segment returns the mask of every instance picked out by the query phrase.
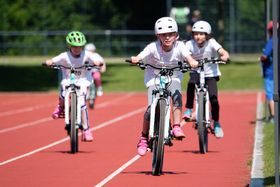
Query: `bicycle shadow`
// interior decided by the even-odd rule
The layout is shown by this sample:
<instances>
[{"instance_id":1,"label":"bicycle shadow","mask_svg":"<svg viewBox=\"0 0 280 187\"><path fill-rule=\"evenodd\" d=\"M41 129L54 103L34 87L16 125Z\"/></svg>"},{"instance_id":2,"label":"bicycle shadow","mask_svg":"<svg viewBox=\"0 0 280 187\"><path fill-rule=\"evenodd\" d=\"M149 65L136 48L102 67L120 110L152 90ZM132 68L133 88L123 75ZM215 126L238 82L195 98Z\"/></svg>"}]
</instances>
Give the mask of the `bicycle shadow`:
<instances>
[{"instance_id":1,"label":"bicycle shadow","mask_svg":"<svg viewBox=\"0 0 280 187\"><path fill-rule=\"evenodd\" d=\"M179 150L181 151L177 150L179 151L170 151L168 152L179 153L189 153L197 155L203 155L202 152L201 154L199 150ZM205 154L218 153L220 153L220 151L210 150Z\"/></svg>"},{"instance_id":2,"label":"bicycle shadow","mask_svg":"<svg viewBox=\"0 0 280 187\"><path fill-rule=\"evenodd\" d=\"M133 171L129 172L130 171L126 172L120 172L123 174L134 174L143 175L154 176L152 173L152 171ZM165 175L183 175L187 174L187 172L173 171L164 171L158 176Z\"/></svg>"},{"instance_id":3,"label":"bicycle shadow","mask_svg":"<svg viewBox=\"0 0 280 187\"><path fill-rule=\"evenodd\" d=\"M84 150L79 151L76 153L74 154L70 152L72 151L68 150L55 150L53 151L49 150L47 151L41 151L41 153L50 154L56 153L65 154L73 155L78 154L91 154L97 152L95 151L82 151Z\"/></svg>"}]
</instances>

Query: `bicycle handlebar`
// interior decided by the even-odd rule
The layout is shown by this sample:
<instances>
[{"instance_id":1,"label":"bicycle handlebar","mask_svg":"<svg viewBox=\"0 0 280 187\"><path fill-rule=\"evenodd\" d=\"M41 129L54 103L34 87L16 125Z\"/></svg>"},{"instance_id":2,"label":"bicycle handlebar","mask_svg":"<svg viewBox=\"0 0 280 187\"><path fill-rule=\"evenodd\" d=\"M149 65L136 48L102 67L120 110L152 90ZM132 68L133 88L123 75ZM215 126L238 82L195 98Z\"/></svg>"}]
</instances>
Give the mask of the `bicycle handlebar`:
<instances>
[{"instance_id":1,"label":"bicycle handlebar","mask_svg":"<svg viewBox=\"0 0 280 187\"><path fill-rule=\"evenodd\" d=\"M207 63L219 64L223 64L227 63L223 61L219 58L211 58L209 59L205 58L203 59L197 60L199 64L198 67L200 67Z\"/></svg>"},{"instance_id":2,"label":"bicycle handlebar","mask_svg":"<svg viewBox=\"0 0 280 187\"><path fill-rule=\"evenodd\" d=\"M140 68L144 70L145 69L149 66L155 69L160 70L174 71L176 69L180 69L178 70L184 73L192 69L191 66L190 66L184 62L179 61L177 66L172 67L164 66L160 66L162 67L155 66L151 64L146 64L142 61L140 61L137 63L133 65L138 65ZM131 60L130 59L126 59L125 62L127 62L131 64L133 64Z\"/></svg>"},{"instance_id":3,"label":"bicycle handlebar","mask_svg":"<svg viewBox=\"0 0 280 187\"><path fill-rule=\"evenodd\" d=\"M66 66L57 64L47 65L44 61L42 64L43 67L49 67L55 69L61 69L61 68L73 70L77 69L81 69L86 68L84 69L91 70L92 68L99 69L100 69L100 67L92 64L90 64L87 62L85 62L85 64L81 66L76 67L72 66Z\"/></svg>"}]
</instances>

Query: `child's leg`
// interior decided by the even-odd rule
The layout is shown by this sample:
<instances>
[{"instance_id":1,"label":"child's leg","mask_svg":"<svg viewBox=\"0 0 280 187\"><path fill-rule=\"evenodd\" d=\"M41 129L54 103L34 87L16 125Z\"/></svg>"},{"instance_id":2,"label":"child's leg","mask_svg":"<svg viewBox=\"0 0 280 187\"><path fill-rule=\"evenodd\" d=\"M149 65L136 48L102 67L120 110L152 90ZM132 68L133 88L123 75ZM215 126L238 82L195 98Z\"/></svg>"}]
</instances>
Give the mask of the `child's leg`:
<instances>
[{"instance_id":1,"label":"child's leg","mask_svg":"<svg viewBox=\"0 0 280 187\"><path fill-rule=\"evenodd\" d=\"M191 73L190 75L190 79L188 83L186 94L186 106L185 104L186 110L183 115L183 120L184 118L187 122L188 121L192 119L193 119L192 112L193 114L192 108L193 110L193 106L195 95L195 84L199 82L199 74L197 73Z\"/></svg>"},{"instance_id":2,"label":"child's leg","mask_svg":"<svg viewBox=\"0 0 280 187\"><path fill-rule=\"evenodd\" d=\"M270 117L269 115L270 119L272 117L274 117L274 107L273 94L274 84L273 79L267 78L265 78L264 81L266 98L268 105L269 113Z\"/></svg>"},{"instance_id":3,"label":"child's leg","mask_svg":"<svg viewBox=\"0 0 280 187\"><path fill-rule=\"evenodd\" d=\"M209 97L211 105L212 113L212 118L214 121L214 132L216 137L218 138L222 138L224 135L224 134L223 130L219 121L219 108L218 93L217 82L219 79L219 77L212 77L206 79L206 84L208 85L208 89Z\"/></svg>"},{"instance_id":4,"label":"child's leg","mask_svg":"<svg viewBox=\"0 0 280 187\"><path fill-rule=\"evenodd\" d=\"M195 84L198 83L199 83L199 74L197 73L190 73L190 77L187 88L186 97L187 95L186 100L186 106L184 107L191 109L193 108L194 99L195 95Z\"/></svg>"},{"instance_id":5,"label":"child's leg","mask_svg":"<svg viewBox=\"0 0 280 187\"><path fill-rule=\"evenodd\" d=\"M98 71L94 72L92 74L94 81L94 82L96 86L97 87L101 87L102 85L101 77L101 73Z\"/></svg>"},{"instance_id":6,"label":"child's leg","mask_svg":"<svg viewBox=\"0 0 280 187\"><path fill-rule=\"evenodd\" d=\"M174 82L172 86L170 88L172 92L172 106L173 120L173 127L172 131L173 135L177 138L184 138L185 136L181 128L181 124L180 126L182 115L182 99L181 90L181 86Z\"/></svg>"},{"instance_id":7,"label":"child's leg","mask_svg":"<svg viewBox=\"0 0 280 187\"><path fill-rule=\"evenodd\" d=\"M83 128L82 137L82 141L92 141L93 139L92 134L90 130L89 119L88 115L88 111L86 103L86 97L88 89L88 87L84 85L80 85L80 93L78 97L79 101L81 105L81 120Z\"/></svg>"},{"instance_id":8,"label":"child's leg","mask_svg":"<svg viewBox=\"0 0 280 187\"><path fill-rule=\"evenodd\" d=\"M148 139L149 131L150 115L150 105L145 112L144 115L142 130L140 139L137 145L137 150L139 155L142 156L146 154L148 146Z\"/></svg>"},{"instance_id":9,"label":"child's leg","mask_svg":"<svg viewBox=\"0 0 280 187\"><path fill-rule=\"evenodd\" d=\"M59 101L57 106L53 112L52 114L52 118L54 119L63 118L64 116L64 90L61 88L64 86L61 86L60 96L59 97Z\"/></svg>"},{"instance_id":10,"label":"child's leg","mask_svg":"<svg viewBox=\"0 0 280 187\"><path fill-rule=\"evenodd\" d=\"M97 72L93 72L94 83L95 83L96 88L97 92L97 96L102 96L103 94L102 83L101 78L101 74L98 70Z\"/></svg>"},{"instance_id":11,"label":"child's leg","mask_svg":"<svg viewBox=\"0 0 280 187\"><path fill-rule=\"evenodd\" d=\"M211 105L212 111L211 109L212 115L212 119L215 121L219 121L219 110L220 106L219 108L218 93L217 82L217 78L213 77L209 78L207 78L206 81L207 86L208 84L208 89L209 97Z\"/></svg>"}]
</instances>

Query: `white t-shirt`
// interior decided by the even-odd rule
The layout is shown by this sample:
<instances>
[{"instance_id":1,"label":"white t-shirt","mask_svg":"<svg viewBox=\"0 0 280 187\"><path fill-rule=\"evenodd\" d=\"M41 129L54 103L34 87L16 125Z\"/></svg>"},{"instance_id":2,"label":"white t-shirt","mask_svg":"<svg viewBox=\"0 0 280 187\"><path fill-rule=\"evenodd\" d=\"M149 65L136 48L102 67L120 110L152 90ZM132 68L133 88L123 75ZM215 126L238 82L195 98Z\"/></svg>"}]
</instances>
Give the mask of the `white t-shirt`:
<instances>
[{"instance_id":1,"label":"white t-shirt","mask_svg":"<svg viewBox=\"0 0 280 187\"><path fill-rule=\"evenodd\" d=\"M75 67L83 66L86 61L90 63L88 64L92 64L96 61L100 61L100 59L96 56L91 53L92 52L85 51L83 50L78 58L74 58L71 54L70 51L64 52L53 58L52 59L55 64L62 65L69 67L72 65ZM81 68L83 69L77 69L75 73L76 77L76 78L78 81L79 82L83 81L87 83L85 84L91 84L92 80L91 71L85 70L87 69ZM70 78L70 71L71 70L62 68L62 83L64 82L68 82L68 81Z\"/></svg>"},{"instance_id":2,"label":"white t-shirt","mask_svg":"<svg viewBox=\"0 0 280 187\"><path fill-rule=\"evenodd\" d=\"M193 39L187 42L186 41L186 46L189 51L190 52L192 57L196 60L200 60L206 58L208 59L212 57L216 57L218 56L218 52L217 51L222 47L214 38L210 38L212 39L207 40L202 48L199 48L195 41ZM210 63L205 65L204 67L205 77L214 77L222 75L219 69L219 65L218 64L214 64Z\"/></svg>"},{"instance_id":3,"label":"white t-shirt","mask_svg":"<svg viewBox=\"0 0 280 187\"><path fill-rule=\"evenodd\" d=\"M159 40L156 41L151 43L146 46L142 52L140 52L138 56L145 61L145 63L151 64L156 66L167 65L173 66L178 64L179 61L184 62L182 61L186 60L186 56L190 54L184 43L180 41L176 41L173 45L174 45L172 50L167 52L163 51L161 44ZM148 87L154 84L155 80L154 81L156 74L157 76L158 71L148 66L145 70L144 84ZM183 76L182 72L178 71L174 71L172 78L173 81L178 81L180 84L183 77Z\"/></svg>"}]
</instances>

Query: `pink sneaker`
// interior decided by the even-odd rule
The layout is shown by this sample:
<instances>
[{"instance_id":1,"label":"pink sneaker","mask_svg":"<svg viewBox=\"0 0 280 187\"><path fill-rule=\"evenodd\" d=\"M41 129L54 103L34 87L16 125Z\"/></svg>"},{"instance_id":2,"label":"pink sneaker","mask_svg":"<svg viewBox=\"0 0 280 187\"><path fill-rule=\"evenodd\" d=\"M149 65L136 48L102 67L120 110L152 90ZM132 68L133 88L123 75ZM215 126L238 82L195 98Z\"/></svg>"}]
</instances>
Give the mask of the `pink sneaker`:
<instances>
[{"instance_id":1,"label":"pink sneaker","mask_svg":"<svg viewBox=\"0 0 280 187\"><path fill-rule=\"evenodd\" d=\"M59 105L57 105L57 106L52 114L52 117L53 119L64 118L64 108Z\"/></svg>"},{"instance_id":2,"label":"pink sneaker","mask_svg":"<svg viewBox=\"0 0 280 187\"><path fill-rule=\"evenodd\" d=\"M89 131L91 130L85 130L87 131L83 131L82 134L82 141L89 142L93 141L93 137L91 132Z\"/></svg>"},{"instance_id":3,"label":"pink sneaker","mask_svg":"<svg viewBox=\"0 0 280 187\"><path fill-rule=\"evenodd\" d=\"M140 156L144 156L146 154L148 145L148 141L147 137L141 137L138 144L137 145L137 149L138 153Z\"/></svg>"},{"instance_id":4,"label":"pink sneaker","mask_svg":"<svg viewBox=\"0 0 280 187\"><path fill-rule=\"evenodd\" d=\"M185 138L185 136L180 126L179 125L175 125L174 127L173 125L172 134L173 134L175 138L180 139Z\"/></svg>"}]
</instances>

